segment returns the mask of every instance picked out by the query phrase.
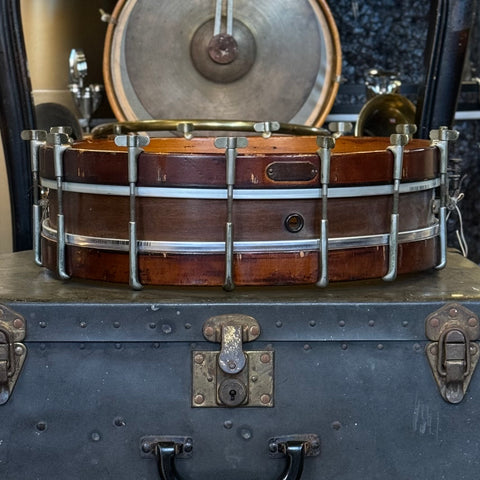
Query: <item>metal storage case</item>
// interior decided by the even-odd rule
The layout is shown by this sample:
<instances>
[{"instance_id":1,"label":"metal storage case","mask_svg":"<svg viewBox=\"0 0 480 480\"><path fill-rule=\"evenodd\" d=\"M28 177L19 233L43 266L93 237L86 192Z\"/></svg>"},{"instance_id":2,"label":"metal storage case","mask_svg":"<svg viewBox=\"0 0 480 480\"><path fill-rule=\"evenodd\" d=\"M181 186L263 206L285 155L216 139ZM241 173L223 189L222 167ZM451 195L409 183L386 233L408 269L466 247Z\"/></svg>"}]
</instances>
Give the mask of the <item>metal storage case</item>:
<instances>
[{"instance_id":1,"label":"metal storage case","mask_svg":"<svg viewBox=\"0 0 480 480\"><path fill-rule=\"evenodd\" d=\"M392 285L377 281L331 285L326 290L313 287L239 288L230 294L219 288L147 288L137 293L125 287L73 281L59 282L46 270L33 264L30 252L1 255L0 298L3 306L2 335L11 337L0 345L3 401L10 397L0 408L0 477L7 479L95 478L138 479L169 478L290 479L384 479L470 479L479 468L478 400L480 393L478 374L471 375L478 358L477 330L480 307L480 268L450 251L446 270L399 278ZM247 355L246 376L229 375L217 366L224 360L229 370L241 347ZM5 375L9 365L17 366L26 358L12 391ZM433 367L443 366L448 370L437 386L426 352L433 353ZM454 337L432 338L448 323L448 329L464 335L464 342ZM224 328L223 347L214 341L216 327ZM259 337L247 343L240 340L243 322L249 322L244 340ZM463 399L464 370L468 382L473 377ZM163 473L156 464L161 456ZM25 340L18 340L25 327ZM168 468L177 468L177 477Z\"/></svg>"}]
</instances>

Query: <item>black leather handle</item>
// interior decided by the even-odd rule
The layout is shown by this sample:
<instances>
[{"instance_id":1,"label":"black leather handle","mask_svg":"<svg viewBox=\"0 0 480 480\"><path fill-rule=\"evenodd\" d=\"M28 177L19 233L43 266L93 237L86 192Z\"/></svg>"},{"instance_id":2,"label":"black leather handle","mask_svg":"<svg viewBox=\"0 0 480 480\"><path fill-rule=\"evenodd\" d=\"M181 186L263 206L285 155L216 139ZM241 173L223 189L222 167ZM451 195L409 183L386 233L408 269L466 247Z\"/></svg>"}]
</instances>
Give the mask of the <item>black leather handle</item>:
<instances>
[{"instance_id":1,"label":"black leather handle","mask_svg":"<svg viewBox=\"0 0 480 480\"><path fill-rule=\"evenodd\" d=\"M292 440L285 443L280 446L287 459L287 464L285 469L278 480L300 480L303 470L304 460L306 453L306 443L298 440ZM161 480L182 480L178 474L175 467L175 459L179 446L174 442L158 442L155 447L155 453L157 461L158 470Z\"/></svg>"}]
</instances>

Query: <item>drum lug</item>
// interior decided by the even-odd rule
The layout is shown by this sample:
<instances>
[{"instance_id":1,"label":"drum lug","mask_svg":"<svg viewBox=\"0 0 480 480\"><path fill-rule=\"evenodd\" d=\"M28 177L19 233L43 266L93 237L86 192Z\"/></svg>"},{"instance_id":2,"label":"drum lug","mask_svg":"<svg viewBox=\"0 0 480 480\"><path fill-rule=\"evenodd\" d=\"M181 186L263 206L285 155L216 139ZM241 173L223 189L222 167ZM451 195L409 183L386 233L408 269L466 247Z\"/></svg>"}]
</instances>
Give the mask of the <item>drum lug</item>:
<instances>
[{"instance_id":1,"label":"drum lug","mask_svg":"<svg viewBox=\"0 0 480 480\"><path fill-rule=\"evenodd\" d=\"M346 122L340 121L338 122L330 122L328 125L328 130L333 133L332 134L332 135L335 139L340 137L353 131L353 124L350 122Z\"/></svg>"},{"instance_id":2,"label":"drum lug","mask_svg":"<svg viewBox=\"0 0 480 480\"><path fill-rule=\"evenodd\" d=\"M4 306L0 304L0 405L6 404L11 395L14 387L18 379L25 360L27 351L25 346L22 342L25 337L26 324L23 317Z\"/></svg>"},{"instance_id":3,"label":"drum lug","mask_svg":"<svg viewBox=\"0 0 480 480\"><path fill-rule=\"evenodd\" d=\"M254 128L255 132L262 133L263 138L270 138L272 134L272 132L278 131L280 128L280 123L275 121L271 122L268 121L264 122L255 123Z\"/></svg>"},{"instance_id":4,"label":"drum lug","mask_svg":"<svg viewBox=\"0 0 480 480\"><path fill-rule=\"evenodd\" d=\"M450 303L428 316L425 323L426 335L432 342L427 345L425 350L436 382L439 388L442 398L446 401L453 404L460 403L464 397L480 356L480 351L476 341L480 336L480 326L478 316L460 304Z\"/></svg>"},{"instance_id":5,"label":"drum lug","mask_svg":"<svg viewBox=\"0 0 480 480\"><path fill-rule=\"evenodd\" d=\"M72 133L71 127L52 127L47 135L46 142L53 147L54 163L54 167L57 186L58 209L57 220L57 274L60 279L65 280L70 278L66 271L65 260L66 243L65 242L65 220L63 212L63 156L65 151L70 147L71 139L69 135Z\"/></svg>"},{"instance_id":6,"label":"drum lug","mask_svg":"<svg viewBox=\"0 0 480 480\"><path fill-rule=\"evenodd\" d=\"M39 196L39 148L46 143L47 132L43 130L24 130L21 134L22 139L30 142L31 169L32 173L33 204L32 213L33 239L33 246L35 263L40 266L42 265L41 254L41 232L42 210L41 202Z\"/></svg>"},{"instance_id":7,"label":"drum lug","mask_svg":"<svg viewBox=\"0 0 480 480\"><path fill-rule=\"evenodd\" d=\"M448 147L449 143L458 140L459 132L455 130L449 130L448 127L442 126L437 130L432 130L430 133L430 137L432 145L437 147L440 152L440 207L439 212L440 234L440 261L436 268L440 269L444 268L446 264L447 242L447 229L446 225L447 211L447 206L449 202L449 197L447 177L448 159Z\"/></svg>"},{"instance_id":8,"label":"drum lug","mask_svg":"<svg viewBox=\"0 0 480 480\"><path fill-rule=\"evenodd\" d=\"M237 148L245 148L248 144L247 138L243 137L217 137L214 142L215 147L221 149L225 149L226 167L227 204L227 216L225 226L225 278L223 287L226 291L230 291L234 290L235 286L233 278L233 246L234 242L233 235L233 187L235 183L236 162L237 152Z\"/></svg>"},{"instance_id":9,"label":"drum lug","mask_svg":"<svg viewBox=\"0 0 480 480\"><path fill-rule=\"evenodd\" d=\"M253 317L237 314L227 314L210 318L203 326L204 337L211 342L221 343L221 351L192 351L192 407L273 407L273 376L274 354L273 350L253 351L243 351L243 343L255 340L260 334L260 326Z\"/></svg>"},{"instance_id":10,"label":"drum lug","mask_svg":"<svg viewBox=\"0 0 480 480\"><path fill-rule=\"evenodd\" d=\"M121 135L115 137L115 145L128 148L128 177L129 187L130 209L129 234L129 284L132 289L137 290L141 290L142 286L139 279L138 266L138 251L137 238L136 215L136 196L138 173L138 157L143 151L142 147L149 144L150 138L147 136L135 134Z\"/></svg>"},{"instance_id":11,"label":"drum lug","mask_svg":"<svg viewBox=\"0 0 480 480\"><path fill-rule=\"evenodd\" d=\"M320 234L319 271L319 279L316 285L325 288L328 284L328 200L328 185L330 181L330 173L331 151L335 145L335 138L332 136L317 136L317 143L319 147L317 151L321 164L321 173L320 177L321 183L322 215L320 227Z\"/></svg>"},{"instance_id":12,"label":"drum lug","mask_svg":"<svg viewBox=\"0 0 480 480\"><path fill-rule=\"evenodd\" d=\"M383 281L394 281L397 275L398 255L399 214L400 184L402 176L404 147L410 140L409 134L391 134L390 139L391 144L388 148L393 154L393 201L389 239L389 250L388 271L383 277Z\"/></svg>"}]
</instances>

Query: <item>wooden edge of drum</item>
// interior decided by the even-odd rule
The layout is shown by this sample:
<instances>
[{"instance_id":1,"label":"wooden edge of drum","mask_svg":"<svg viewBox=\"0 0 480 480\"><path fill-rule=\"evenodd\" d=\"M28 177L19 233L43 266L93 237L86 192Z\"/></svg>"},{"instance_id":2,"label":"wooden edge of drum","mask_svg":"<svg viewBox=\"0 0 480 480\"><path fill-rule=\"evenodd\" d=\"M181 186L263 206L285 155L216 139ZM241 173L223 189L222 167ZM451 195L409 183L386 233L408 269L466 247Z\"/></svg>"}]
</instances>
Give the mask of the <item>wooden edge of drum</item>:
<instances>
[{"instance_id":1,"label":"wooden edge of drum","mask_svg":"<svg viewBox=\"0 0 480 480\"><path fill-rule=\"evenodd\" d=\"M118 16L127 0L118 0L117 4L116 4L111 16L112 19L108 25L106 32L102 65L105 89L110 106L116 118L120 121L126 121L126 119L114 93L113 81L110 68L110 59L113 37L116 26Z\"/></svg>"},{"instance_id":2,"label":"wooden edge of drum","mask_svg":"<svg viewBox=\"0 0 480 480\"><path fill-rule=\"evenodd\" d=\"M306 154L317 155L318 148L315 136L296 136L278 135L266 139L259 136L249 137L247 146L238 151L239 156L252 153L259 154L267 154L272 153L280 156L284 154ZM144 151L150 153L171 153L186 154L190 153L215 154L224 157L224 151L217 148L214 144L215 137L197 136L189 140L179 137L152 137L148 146L143 147ZM385 137L362 137L342 136L336 140L335 148L331 151L333 156L340 154L344 155L371 154L378 152L387 152L390 157L392 155L386 150L390 143L389 139ZM72 143L72 149L108 152L126 152L126 148L116 146L112 138L108 139L87 139ZM406 154L418 150L437 150L437 147L433 146L429 140L421 139L413 139L403 148ZM50 148L46 146L43 150Z\"/></svg>"},{"instance_id":3,"label":"wooden edge of drum","mask_svg":"<svg viewBox=\"0 0 480 480\"><path fill-rule=\"evenodd\" d=\"M242 253L234 255L233 278L237 286L278 286L315 284L318 279L319 252L311 251L307 252ZM139 274L140 281L143 285L162 286L223 286L225 266L225 254L179 254L155 253L138 256ZM70 276L81 279L128 284L129 276L129 252L117 252L66 245L66 270ZM333 282L378 279L386 274L388 266L388 245L329 251L329 281ZM400 244L398 251L398 275L416 273L432 269L438 264L439 241L437 236L426 240ZM48 269L55 272L57 268L57 243L42 236L42 263Z\"/></svg>"},{"instance_id":4,"label":"wooden edge of drum","mask_svg":"<svg viewBox=\"0 0 480 480\"><path fill-rule=\"evenodd\" d=\"M331 43L327 43L327 55L331 60L328 65L326 74L327 82L330 86L327 90L322 93L326 96L324 102L321 97L315 109L305 123L307 125L312 125L320 128L324 123L333 106L338 93L341 75L342 63L342 58L340 37L336 23L326 0L317 0L326 22L324 33L329 32ZM322 17L317 15L318 19Z\"/></svg>"}]
</instances>

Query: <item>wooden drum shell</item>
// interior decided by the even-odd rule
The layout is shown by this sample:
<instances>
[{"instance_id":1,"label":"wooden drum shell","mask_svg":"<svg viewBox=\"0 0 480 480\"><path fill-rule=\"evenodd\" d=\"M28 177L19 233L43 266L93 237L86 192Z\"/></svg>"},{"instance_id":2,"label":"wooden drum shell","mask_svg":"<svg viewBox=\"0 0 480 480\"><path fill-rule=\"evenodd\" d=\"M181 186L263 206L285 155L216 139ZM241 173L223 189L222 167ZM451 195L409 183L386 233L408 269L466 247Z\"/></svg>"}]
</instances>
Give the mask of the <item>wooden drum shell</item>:
<instances>
[{"instance_id":1,"label":"wooden drum shell","mask_svg":"<svg viewBox=\"0 0 480 480\"><path fill-rule=\"evenodd\" d=\"M225 155L213 146L213 139L199 137L189 141L177 138L154 139L139 157L136 205L139 279L142 284L165 285L223 285L226 259L223 251L227 205L225 193ZM267 139L252 137L247 148L238 151L233 208L234 241L233 276L236 285L287 285L316 283L319 276L319 245L322 205L318 172L320 165L314 137L274 137ZM63 210L67 235L66 270L73 277L127 283L129 278L128 234L129 206L126 151L114 145L111 140L88 140L74 144L63 155ZM332 154L328 206L329 234L329 281L381 278L388 269L390 216L392 211L393 155L388 149L388 139L362 139L346 137L338 139ZM438 185L439 151L427 142L415 139L405 150L401 185L409 187L399 195L399 237L410 232L427 231L400 242L398 249L398 273L416 272L433 268L438 262L438 223L433 212L435 190ZM40 174L43 186L49 188L48 199L49 207L42 237L42 261L50 270L56 270L56 237L58 205L52 147L43 147L40 154ZM305 223L299 232L291 232L286 227L286 218L291 214L299 214ZM276 165L283 178L273 180L268 169ZM382 242L360 240L383 237ZM284 243L282 248L276 248L276 242ZM249 245L237 250L242 243Z\"/></svg>"}]
</instances>

